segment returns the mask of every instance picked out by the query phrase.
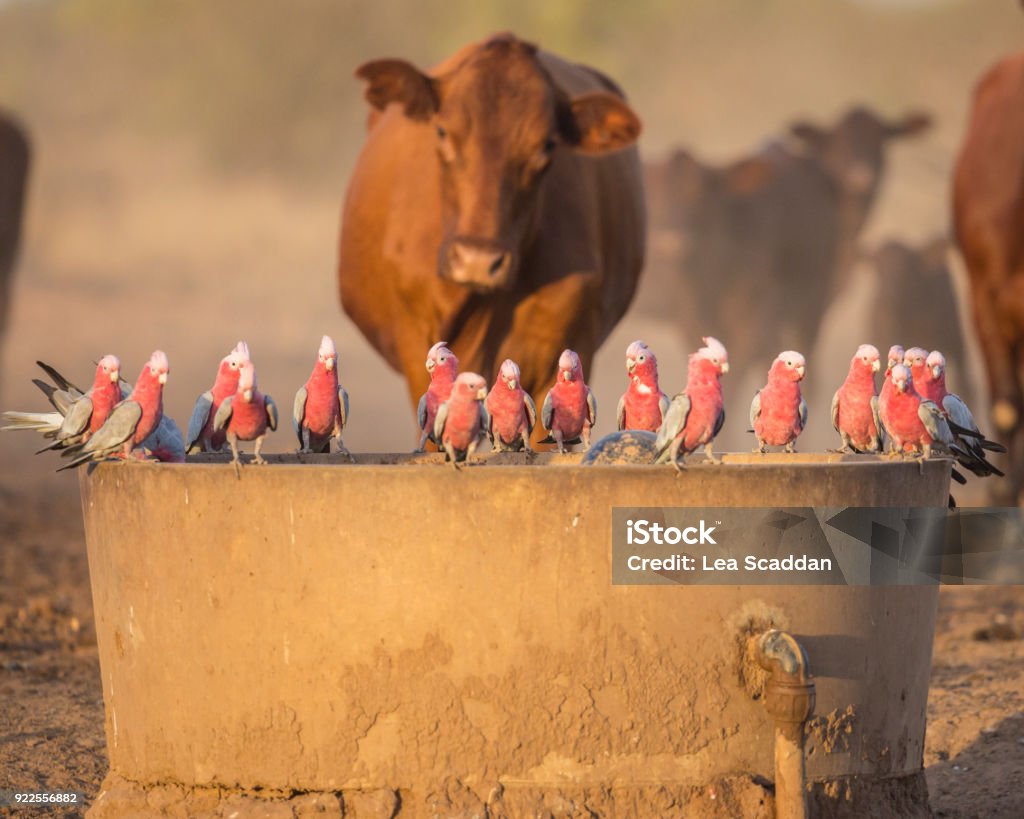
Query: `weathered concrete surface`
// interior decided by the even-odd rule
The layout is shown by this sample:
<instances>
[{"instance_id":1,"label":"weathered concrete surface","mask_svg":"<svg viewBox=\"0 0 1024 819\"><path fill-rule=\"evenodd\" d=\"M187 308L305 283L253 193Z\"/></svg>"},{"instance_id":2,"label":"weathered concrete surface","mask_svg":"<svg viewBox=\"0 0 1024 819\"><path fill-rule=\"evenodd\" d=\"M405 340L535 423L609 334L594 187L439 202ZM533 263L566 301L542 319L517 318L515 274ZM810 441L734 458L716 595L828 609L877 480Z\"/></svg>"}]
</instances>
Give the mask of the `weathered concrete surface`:
<instances>
[{"instance_id":1,"label":"weathered concrete surface","mask_svg":"<svg viewBox=\"0 0 1024 819\"><path fill-rule=\"evenodd\" d=\"M457 471L428 455L409 463L343 465L339 459L244 468L240 481L226 464L101 465L80 480L106 707L111 793L96 804L93 816L120 816L116 783L253 790L267 794L334 793L342 806L393 794L400 815L523 815L545 809L561 816L592 808L605 815L701 815L693 797L736 774L772 779L772 726L755 694L758 682L744 663L744 634L772 625L792 631L806 643L817 684L817 716L809 727L807 773L842 812L860 786L919 781L936 592L935 588L610 586L611 505L946 505L949 462L887 463L867 457L732 455L726 467L695 465L679 477L671 467L572 466L573 456L538 456L545 466L475 466Z\"/></svg>"}]
</instances>

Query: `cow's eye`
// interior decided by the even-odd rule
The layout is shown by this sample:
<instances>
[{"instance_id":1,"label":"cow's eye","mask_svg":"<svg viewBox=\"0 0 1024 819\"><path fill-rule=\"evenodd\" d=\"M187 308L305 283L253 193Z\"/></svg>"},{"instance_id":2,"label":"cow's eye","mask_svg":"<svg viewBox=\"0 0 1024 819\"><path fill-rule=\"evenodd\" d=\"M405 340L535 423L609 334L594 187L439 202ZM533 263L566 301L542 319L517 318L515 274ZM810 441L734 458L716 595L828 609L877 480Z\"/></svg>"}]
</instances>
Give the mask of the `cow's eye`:
<instances>
[{"instance_id":1,"label":"cow's eye","mask_svg":"<svg viewBox=\"0 0 1024 819\"><path fill-rule=\"evenodd\" d=\"M549 136L545 141L543 145L543 150L547 153L553 152L557 145L557 140L553 137Z\"/></svg>"},{"instance_id":2,"label":"cow's eye","mask_svg":"<svg viewBox=\"0 0 1024 819\"><path fill-rule=\"evenodd\" d=\"M447 135L447 132L442 126L438 125L436 127L436 132L439 139L445 139Z\"/></svg>"}]
</instances>

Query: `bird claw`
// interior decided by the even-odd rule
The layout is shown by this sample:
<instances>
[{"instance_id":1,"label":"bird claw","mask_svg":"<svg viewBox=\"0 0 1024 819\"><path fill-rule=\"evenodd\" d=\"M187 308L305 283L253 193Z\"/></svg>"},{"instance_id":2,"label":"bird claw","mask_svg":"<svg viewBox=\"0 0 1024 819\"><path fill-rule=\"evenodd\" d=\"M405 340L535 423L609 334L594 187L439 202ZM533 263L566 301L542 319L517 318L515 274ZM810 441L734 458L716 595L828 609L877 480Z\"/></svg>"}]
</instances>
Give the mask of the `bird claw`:
<instances>
[{"instance_id":1,"label":"bird claw","mask_svg":"<svg viewBox=\"0 0 1024 819\"><path fill-rule=\"evenodd\" d=\"M241 466L240 461L236 458L231 462L234 467L236 478L240 480L241 476Z\"/></svg>"},{"instance_id":2,"label":"bird claw","mask_svg":"<svg viewBox=\"0 0 1024 819\"><path fill-rule=\"evenodd\" d=\"M256 455L253 460L253 464L260 465L265 465L268 463L261 455Z\"/></svg>"}]
</instances>

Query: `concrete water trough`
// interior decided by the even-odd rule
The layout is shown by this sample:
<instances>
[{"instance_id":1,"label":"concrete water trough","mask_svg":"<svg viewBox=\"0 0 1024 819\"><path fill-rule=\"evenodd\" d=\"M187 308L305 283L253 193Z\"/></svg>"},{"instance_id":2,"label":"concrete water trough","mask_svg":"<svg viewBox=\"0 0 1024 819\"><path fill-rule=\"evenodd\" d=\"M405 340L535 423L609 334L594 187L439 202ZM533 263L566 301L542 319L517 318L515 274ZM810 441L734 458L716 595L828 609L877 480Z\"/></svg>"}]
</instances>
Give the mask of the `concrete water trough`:
<instances>
[{"instance_id":1,"label":"concrete water trough","mask_svg":"<svg viewBox=\"0 0 1024 819\"><path fill-rule=\"evenodd\" d=\"M225 463L100 465L80 478L104 696L110 772L90 816L165 815L504 816L793 816L775 798L775 726L763 699L768 675L750 661L752 638L773 627L793 634L808 653L817 703L804 731L809 816L928 816L922 761L936 587L746 586L623 586L610 583L612 506L945 506L950 462L906 463L830 455L727 456L724 466L696 464L680 475L671 467L576 465L574 456L510 456L457 471L432 456L362 456L350 465L343 458L279 456L266 467L243 467L240 480Z\"/></svg>"}]
</instances>

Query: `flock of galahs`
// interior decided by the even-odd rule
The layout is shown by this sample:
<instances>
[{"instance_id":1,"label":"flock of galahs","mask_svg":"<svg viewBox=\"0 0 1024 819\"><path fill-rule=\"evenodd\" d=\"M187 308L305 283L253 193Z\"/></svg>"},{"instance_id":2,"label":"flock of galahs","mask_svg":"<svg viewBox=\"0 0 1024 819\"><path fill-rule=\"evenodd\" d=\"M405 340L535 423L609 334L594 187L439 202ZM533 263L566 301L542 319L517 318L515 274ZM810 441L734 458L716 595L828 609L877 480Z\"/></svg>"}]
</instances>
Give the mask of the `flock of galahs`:
<instances>
[{"instance_id":1,"label":"flock of galahs","mask_svg":"<svg viewBox=\"0 0 1024 819\"><path fill-rule=\"evenodd\" d=\"M62 470L109 457L149 457L181 463L187 453L218 451L228 444L237 473L240 464L238 442L254 442L254 463L266 463L259 452L267 433L277 429L278 413L273 399L259 391L248 345L242 341L221 360L213 386L198 398L185 436L163 411L162 392L170 367L165 353L153 352L133 388L120 378L120 361L111 354L99 359L92 388L82 392L50 365L37 362L53 383L35 380L55 412L4 412L5 429L33 429L51 440L41 451L58 450L70 461ZM966 403L945 388L946 361L940 352L892 346L881 391L876 390L875 375L881 368L879 349L864 343L853 356L847 376L832 400L831 416L844 452L930 457L936 445L974 475L1002 475L985 453L1007 451L981 433ZM518 364L506 358L491 389L480 374L459 371L459 360L443 341L429 349L425 365L431 380L418 405L419 451L431 440L456 468L469 460L486 438L496 451L530 451L530 438L538 419L536 404L522 388ZM617 432L596 445L634 431L653 437L653 461L683 467L685 456L703 447L709 462L719 463L712 446L725 421L721 376L729 372L728 351L716 338L706 337L703 346L689 356L686 386L670 400L660 389L656 355L643 341L632 342L626 350L627 388L617 405ZM329 336L323 336L311 375L295 396L292 421L301 452L329 452L333 440L337 451L346 452L341 438L349 417L348 396L338 379L336 347ZM793 453L809 413L800 386L806 371L805 358L796 351L784 351L771 364L766 384L754 395L749 418L759 453L776 446ZM579 442L589 450L597 412L596 399L585 381L580 357L568 348L559 356L556 382L546 396L539 414L546 442L555 444L559 452Z\"/></svg>"},{"instance_id":2,"label":"flock of galahs","mask_svg":"<svg viewBox=\"0 0 1024 819\"><path fill-rule=\"evenodd\" d=\"M185 436L163 409L163 390L170 369L166 353L156 350L144 366L133 388L120 378L120 359L107 354L98 361L92 388L84 392L46 363L37 362L53 383L34 380L56 411L43 413L8 411L1 416L7 423L0 430L25 429L39 431L52 442L39 451L57 450L70 461L61 470L113 456L127 458L148 456L165 462L184 462L187 453L220 451L225 443L230 445L237 474L240 466L238 443L254 442L254 463L266 463L259 452L266 435L278 427L278 410L272 398L258 390L255 369L247 343L241 341L220 362L213 386L197 398ZM341 436L349 413L348 393L338 384L336 347L329 336L323 336L311 376L296 394L293 410L293 425L301 452L327 452L333 439L342 451Z\"/></svg>"}]
</instances>

